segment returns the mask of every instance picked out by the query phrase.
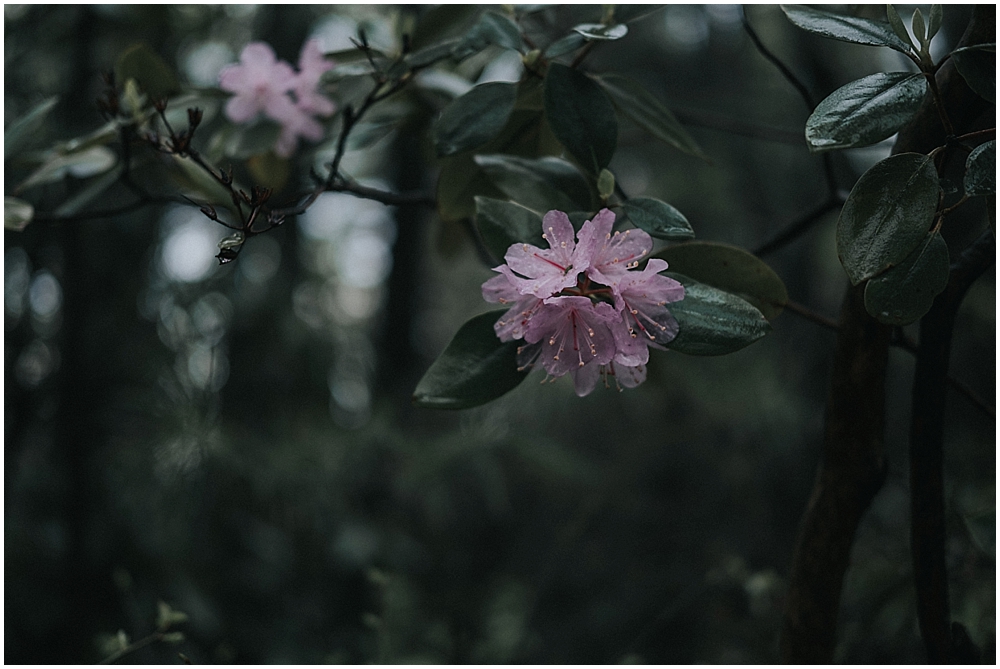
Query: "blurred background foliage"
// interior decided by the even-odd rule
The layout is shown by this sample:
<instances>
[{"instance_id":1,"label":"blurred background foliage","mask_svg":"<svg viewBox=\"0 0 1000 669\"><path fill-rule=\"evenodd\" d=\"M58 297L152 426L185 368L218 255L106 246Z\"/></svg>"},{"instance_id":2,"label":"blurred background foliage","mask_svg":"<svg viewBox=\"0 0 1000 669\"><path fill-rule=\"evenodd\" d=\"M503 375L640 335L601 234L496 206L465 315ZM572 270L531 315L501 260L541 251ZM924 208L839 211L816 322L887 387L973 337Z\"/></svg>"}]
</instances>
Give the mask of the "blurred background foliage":
<instances>
[{"instance_id":1,"label":"blurred background foliage","mask_svg":"<svg viewBox=\"0 0 1000 669\"><path fill-rule=\"evenodd\" d=\"M102 644L121 628L134 640L154 631L159 599L188 614L181 645L154 644L129 657L134 662L241 662L766 663L776 661L781 607L795 533L816 471L833 334L786 311L767 338L726 358L654 354L645 385L576 399L569 382L539 385L540 375L489 406L453 413L414 409L409 401L413 386L463 321L488 309L478 286L491 275L460 226L446 226L432 213L328 194L302 218L250 242L237 262L219 268L212 257L223 231L192 208L149 207L112 219L30 225L23 233L5 232L5 663L93 662L107 654ZM653 142L637 127L623 126L611 168L628 194L660 197L684 212L700 238L755 248L826 197L821 162L805 150L802 128L810 110L748 40L736 5L674 6L631 24L627 38L594 48L587 69L629 73L676 112L711 159L708 163ZM311 35L328 51L343 50L362 25L373 45L392 52L428 6L5 5L5 126L50 95L60 99L36 144L83 135L102 123L93 103L119 53L141 40L167 59L189 85L210 86L249 40L267 40L289 62ZM888 378L888 479L859 531L843 598L838 661L922 663L908 553L907 439L912 358L893 349ZM994 422L953 392L946 436L952 610L979 644L991 644L995 627L995 564L972 543L962 516L995 504ZM908 69L897 53L818 39L793 28L775 6L751 6L750 19L761 36L821 98L848 81L882 69ZM443 102L411 95L398 102L413 112L375 144L349 152L344 165L367 182L405 190L433 188L435 167L425 129ZM834 318L847 282L836 257L832 213L794 243L766 257L788 286L791 298ZM995 288L992 272L973 287L959 314L951 373L994 401ZM498 49L453 69L470 82L519 78L520 59ZM550 40L578 23L601 19L597 5L538 9L531 24ZM844 190L891 147L888 142L833 157ZM944 51L960 38L969 10L948 5L938 46ZM34 191L36 207L61 202L80 186L70 177ZM97 204L111 207L131 196L115 185Z\"/></svg>"}]
</instances>

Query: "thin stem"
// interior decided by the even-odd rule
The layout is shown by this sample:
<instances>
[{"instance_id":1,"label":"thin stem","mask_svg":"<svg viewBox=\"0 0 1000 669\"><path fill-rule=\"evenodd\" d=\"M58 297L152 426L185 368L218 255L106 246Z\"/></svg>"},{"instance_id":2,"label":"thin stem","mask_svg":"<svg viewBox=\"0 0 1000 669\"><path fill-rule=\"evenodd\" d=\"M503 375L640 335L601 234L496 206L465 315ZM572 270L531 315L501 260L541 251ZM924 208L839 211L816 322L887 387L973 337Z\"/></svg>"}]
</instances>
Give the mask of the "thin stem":
<instances>
[{"instance_id":1,"label":"thin stem","mask_svg":"<svg viewBox=\"0 0 1000 669\"><path fill-rule=\"evenodd\" d=\"M955 137L953 141L962 142L979 139L996 133L996 129L995 127L968 133Z\"/></svg>"},{"instance_id":2,"label":"thin stem","mask_svg":"<svg viewBox=\"0 0 1000 669\"><path fill-rule=\"evenodd\" d=\"M935 75L929 71L924 73L929 85L937 111L947 136L954 136L954 128L946 111L938 86Z\"/></svg>"},{"instance_id":3,"label":"thin stem","mask_svg":"<svg viewBox=\"0 0 1000 669\"><path fill-rule=\"evenodd\" d=\"M832 197L815 209L809 212L790 224L770 240L763 244L755 250L754 254L759 256L771 253L778 250L793 241L805 232L825 214L840 208L846 199L840 193L835 193Z\"/></svg>"},{"instance_id":4,"label":"thin stem","mask_svg":"<svg viewBox=\"0 0 1000 669\"><path fill-rule=\"evenodd\" d=\"M571 62L570 67L574 69L579 66L595 46L596 42L590 41L585 45L575 57L573 61Z\"/></svg>"}]
</instances>

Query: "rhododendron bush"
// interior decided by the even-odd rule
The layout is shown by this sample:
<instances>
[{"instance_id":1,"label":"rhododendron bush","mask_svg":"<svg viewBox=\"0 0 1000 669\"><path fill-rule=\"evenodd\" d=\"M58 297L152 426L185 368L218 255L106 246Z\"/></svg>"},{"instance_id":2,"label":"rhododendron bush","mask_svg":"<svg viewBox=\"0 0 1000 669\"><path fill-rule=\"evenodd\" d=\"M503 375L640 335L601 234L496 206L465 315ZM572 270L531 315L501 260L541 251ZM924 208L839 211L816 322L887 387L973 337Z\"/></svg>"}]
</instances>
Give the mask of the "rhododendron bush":
<instances>
[{"instance_id":1,"label":"rhododendron bush","mask_svg":"<svg viewBox=\"0 0 1000 669\"><path fill-rule=\"evenodd\" d=\"M836 332L837 344L808 374L830 376L817 482L804 513L780 597L781 659L802 664L835 659L841 593L856 531L885 478L886 388L890 346L913 353L909 460L912 549L915 619L931 662L977 662L991 640L973 637L949 607L946 514L942 445L947 387L990 415L993 408L947 369L963 296L991 264L995 218L995 18L982 7L943 32L949 8L900 12L893 5L827 10L794 5L763 9L772 24L758 35L747 9L609 5L580 7L443 5L370 10L391 19L344 20L335 7L313 32L272 24L267 40L243 26L196 48L194 36L155 47L137 40L108 55L104 78L86 82L92 105L72 112L87 131L56 141L42 132L61 99L36 100L5 125L7 247L51 234L86 235L91 222L105 234L140 235L120 221L137 212L155 212L164 222L156 251L117 259L150 268L148 286L129 295L174 357L172 398L214 397L243 366L263 369L260 395L235 402L246 409L299 391L280 381L293 356L229 357L227 348L252 318L269 319L268 337L294 338L303 323L335 347L300 366L303 378L320 379L333 421L346 430L358 429L377 414L443 421L450 410L521 407L537 397L563 398L614 425L631 420L618 401L655 402L683 411L688 390L665 369L685 359L706 397L734 382L712 358L772 346L791 359L808 347L771 335L795 319ZM695 66L689 52L712 21L729 27L712 34L716 55L745 47L772 82L727 92L725 114L687 110L666 99L672 77ZM59 283L31 280L27 256L8 255L8 332L32 309L37 339L13 364L22 385L38 388L61 364L53 343L63 297ZM761 169L739 143L781 142L816 173L762 159L772 170L736 220L715 221L710 214L734 172ZM172 636L187 617L165 606L153 636L134 643L122 632L105 646L112 661ZM768 42L782 29L820 56L789 66ZM782 179L818 182L780 204L789 221L770 220ZM838 321L806 305L847 287ZM659 179L649 159L684 161L689 179ZM328 550L362 557L390 544L364 538ZM641 63L658 41L673 40L664 72ZM817 247L779 265L769 256L803 239ZM981 527L992 506L966 522L976 545L995 550ZM406 401L384 406L379 384L405 384ZM830 277L821 288L793 284L790 269ZM776 117L763 122L751 98L775 93L788 98L764 107ZM232 282L231 288L191 297L208 277ZM266 293L296 318L261 315ZM819 67L830 53L850 63L843 71ZM177 467L197 468L205 454L194 448ZM420 293L432 267L444 289ZM282 261L300 263L286 280L274 278ZM200 408L183 421L210 421L216 410ZM703 132L727 132L725 151ZM95 339L119 339L111 320ZM452 621L455 649L468 636ZM66 243L55 264L75 262ZM460 662L493 659L455 651ZM553 411L547 421L571 422Z\"/></svg>"}]
</instances>

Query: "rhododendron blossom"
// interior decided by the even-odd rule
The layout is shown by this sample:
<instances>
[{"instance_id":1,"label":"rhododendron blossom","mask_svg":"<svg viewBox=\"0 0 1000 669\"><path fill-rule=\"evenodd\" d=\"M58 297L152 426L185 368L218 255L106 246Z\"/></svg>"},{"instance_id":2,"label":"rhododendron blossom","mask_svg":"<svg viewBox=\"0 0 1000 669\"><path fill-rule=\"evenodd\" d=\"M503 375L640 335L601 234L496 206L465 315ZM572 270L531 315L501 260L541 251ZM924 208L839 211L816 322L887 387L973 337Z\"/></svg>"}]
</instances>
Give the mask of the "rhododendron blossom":
<instances>
[{"instance_id":1,"label":"rhododendron blossom","mask_svg":"<svg viewBox=\"0 0 1000 669\"><path fill-rule=\"evenodd\" d=\"M281 131L274 150L281 157L290 157L297 147L299 137L318 142L323 137L323 128L313 115L328 116L335 111L335 104L317 91L322 74L334 66L324 58L316 40L308 40L303 47L300 56L298 74L287 62L279 61L270 45L263 42L251 42L242 51L239 63L227 66L219 73L220 89L235 94L225 105L226 116L235 123L248 123L261 114L281 124Z\"/></svg>"},{"instance_id":2,"label":"rhododendron blossom","mask_svg":"<svg viewBox=\"0 0 1000 669\"><path fill-rule=\"evenodd\" d=\"M649 347L662 348L678 334L678 324L665 305L685 298L682 284L659 273L667 269L666 261L652 258L642 270L638 264L652 249L651 236L639 229L611 233L616 215L604 208L576 234L566 213L551 210L543 217L543 237L550 248L544 249L525 243L511 245L505 256L506 263L493 269L500 274L482 285L484 300L511 306L493 327L501 341L525 340L518 352L519 366L539 365L553 378L571 374L577 395L584 396L593 390L601 376L613 377L619 386L634 387L645 381Z\"/></svg>"}]
</instances>

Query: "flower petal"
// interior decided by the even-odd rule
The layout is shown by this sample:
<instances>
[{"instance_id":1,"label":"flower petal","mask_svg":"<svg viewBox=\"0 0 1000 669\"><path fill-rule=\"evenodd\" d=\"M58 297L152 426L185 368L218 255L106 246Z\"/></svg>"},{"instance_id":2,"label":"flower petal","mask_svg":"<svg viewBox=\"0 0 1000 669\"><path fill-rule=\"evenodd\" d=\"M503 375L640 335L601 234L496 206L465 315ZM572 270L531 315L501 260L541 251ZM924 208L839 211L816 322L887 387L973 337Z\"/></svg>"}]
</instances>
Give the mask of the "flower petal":
<instances>
[{"instance_id":1,"label":"flower petal","mask_svg":"<svg viewBox=\"0 0 1000 669\"><path fill-rule=\"evenodd\" d=\"M609 286L614 286L620 278L642 258L652 250L652 238L644 231L637 229L630 229L622 232L616 232L604 241L603 246L598 239L597 248L589 264L588 275L594 280Z\"/></svg>"}]
</instances>

